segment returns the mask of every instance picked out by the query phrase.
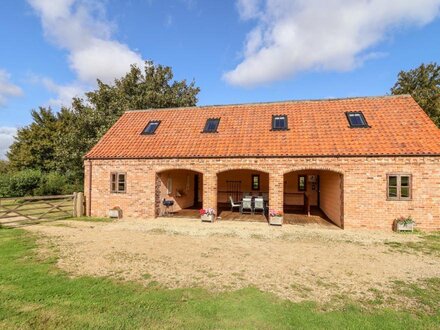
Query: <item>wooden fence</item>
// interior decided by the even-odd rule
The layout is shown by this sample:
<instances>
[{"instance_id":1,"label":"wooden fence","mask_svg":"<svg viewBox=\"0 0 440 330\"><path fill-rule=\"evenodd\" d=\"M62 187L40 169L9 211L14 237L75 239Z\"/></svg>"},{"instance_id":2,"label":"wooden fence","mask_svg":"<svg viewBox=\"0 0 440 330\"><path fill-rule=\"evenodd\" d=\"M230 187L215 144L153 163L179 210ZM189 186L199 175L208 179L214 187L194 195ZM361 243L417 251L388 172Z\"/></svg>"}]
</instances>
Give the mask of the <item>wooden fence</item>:
<instances>
[{"instance_id":1,"label":"wooden fence","mask_svg":"<svg viewBox=\"0 0 440 330\"><path fill-rule=\"evenodd\" d=\"M75 193L71 195L47 196L24 197L12 198L0 198L0 225L32 223L44 220L55 220L81 216L84 214L84 198L83 193Z\"/></svg>"}]
</instances>

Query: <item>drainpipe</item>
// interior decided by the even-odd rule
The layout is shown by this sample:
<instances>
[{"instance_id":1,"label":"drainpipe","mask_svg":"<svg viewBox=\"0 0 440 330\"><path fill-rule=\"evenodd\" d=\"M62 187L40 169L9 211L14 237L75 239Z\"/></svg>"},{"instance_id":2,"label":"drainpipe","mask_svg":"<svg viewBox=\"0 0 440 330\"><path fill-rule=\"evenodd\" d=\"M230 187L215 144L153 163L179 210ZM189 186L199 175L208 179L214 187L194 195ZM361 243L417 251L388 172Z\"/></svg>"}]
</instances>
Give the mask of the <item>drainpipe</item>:
<instances>
[{"instance_id":1,"label":"drainpipe","mask_svg":"<svg viewBox=\"0 0 440 330\"><path fill-rule=\"evenodd\" d=\"M87 216L91 216L91 207L92 189L92 162L89 158L88 162L87 167L88 165L88 191L87 208Z\"/></svg>"}]
</instances>

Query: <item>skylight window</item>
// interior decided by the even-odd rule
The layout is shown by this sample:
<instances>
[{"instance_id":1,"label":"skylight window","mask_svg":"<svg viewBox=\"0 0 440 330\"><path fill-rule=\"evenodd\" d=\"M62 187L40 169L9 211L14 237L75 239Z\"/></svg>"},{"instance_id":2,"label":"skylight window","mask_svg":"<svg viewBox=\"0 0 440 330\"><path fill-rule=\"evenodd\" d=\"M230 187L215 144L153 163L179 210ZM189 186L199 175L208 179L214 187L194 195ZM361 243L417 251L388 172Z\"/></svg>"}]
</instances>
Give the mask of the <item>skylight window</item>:
<instances>
[{"instance_id":1,"label":"skylight window","mask_svg":"<svg viewBox=\"0 0 440 330\"><path fill-rule=\"evenodd\" d=\"M362 112L346 112L346 115L349 122L351 128L362 128L369 127L364 116Z\"/></svg>"},{"instance_id":2,"label":"skylight window","mask_svg":"<svg viewBox=\"0 0 440 330\"><path fill-rule=\"evenodd\" d=\"M206 121L205 127L203 131L203 133L216 133L219 124L220 118L211 118Z\"/></svg>"},{"instance_id":3,"label":"skylight window","mask_svg":"<svg viewBox=\"0 0 440 330\"><path fill-rule=\"evenodd\" d=\"M150 121L144 129L142 133L144 135L149 135L154 134L160 124L160 121Z\"/></svg>"},{"instance_id":4,"label":"skylight window","mask_svg":"<svg viewBox=\"0 0 440 330\"><path fill-rule=\"evenodd\" d=\"M272 130L286 130L288 129L287 116L285 115L275 115L273 116L272 117Z\"/></svg>"}]
</instances>

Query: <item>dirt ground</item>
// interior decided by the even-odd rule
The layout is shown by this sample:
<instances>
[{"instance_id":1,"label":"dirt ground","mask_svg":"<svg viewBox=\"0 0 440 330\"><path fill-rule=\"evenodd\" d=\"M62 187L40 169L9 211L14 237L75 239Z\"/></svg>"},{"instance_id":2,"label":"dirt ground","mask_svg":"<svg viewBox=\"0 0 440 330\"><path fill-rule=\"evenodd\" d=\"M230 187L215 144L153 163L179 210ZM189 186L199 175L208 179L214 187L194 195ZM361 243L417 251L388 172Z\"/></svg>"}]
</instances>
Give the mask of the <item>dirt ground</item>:
<instances>
[{"instance_id":1,"label":"dirt ground","mask_svg":"<svg viewBox=\"0 0 440 330\"><path fill-rule=\"evenodd\" d=\"M147 285L160 285L171 288L186 287L203 287L214 291L236 289L248 286L254 286L264 291L272 292L281 297L296 301L308 300L329 301L336 296L347 296L357 299L373 299L378 292L382 295L392 294L393 281L398 280L414 282L425 278L440 277L440 257L413 253L404 253L391 250L385 242L404 242L421 240L418 236L379 232L326 229L288 225L281 227L271 227L264 223L217 222L212 224L188 219L162 219L151 220L124 220L110 223L100 222L60 221L27 227L29 231L41 233L41 249L46 251L49 246L57 248L58 266L72 275L110 276L122 280L135 280Z\"/></svg>"}]
</instances>

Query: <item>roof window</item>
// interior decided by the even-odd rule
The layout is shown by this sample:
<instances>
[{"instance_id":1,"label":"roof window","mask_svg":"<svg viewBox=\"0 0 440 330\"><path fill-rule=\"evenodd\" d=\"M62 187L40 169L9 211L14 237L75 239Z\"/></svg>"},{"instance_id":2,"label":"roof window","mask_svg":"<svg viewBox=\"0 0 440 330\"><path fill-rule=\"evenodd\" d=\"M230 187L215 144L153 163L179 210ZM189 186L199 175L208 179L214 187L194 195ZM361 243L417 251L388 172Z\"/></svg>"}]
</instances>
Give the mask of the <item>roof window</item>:
<instances>
[{"instance_id":1,"label":"roof window","mask_svg":"<svg viewBox=\"0 0 440 330\"><path fill-rule=\"evenodd\" d=\"M364 116L362 112L346 112L346 114L349 124L351 128L364 128L369 127Z\"/></svg>"},{"instance_id":2,"label":"roof window","mask_svg":"<svg viewBox=\"0 0 440 330\"><path fill-rule=\"evenodd\" d=\"M272 130L288 130L288 126L287 115L273 115L272 118Z\"/></svg>"},{"instance_id":3,"label":"roof window","mask_svg":"<svg viewBox=\"0 0 440 330\"><path fill-rule=\"evenodd\" d=\"M207 119L203 132L204 133L216 133L219 124L220 118L209 118L211 119Z\"/></svg>"},{"instance_id":4,"label":"roof window","mask_svg":"<svg viewBox=\"0 0 440 330\"><path fill-rule=\"evenodd\" d=\"M160 121L150 121L144 129L142 133L144 135L149 135L154 134L160 124Z\"/></svg>"}]
</instances>

